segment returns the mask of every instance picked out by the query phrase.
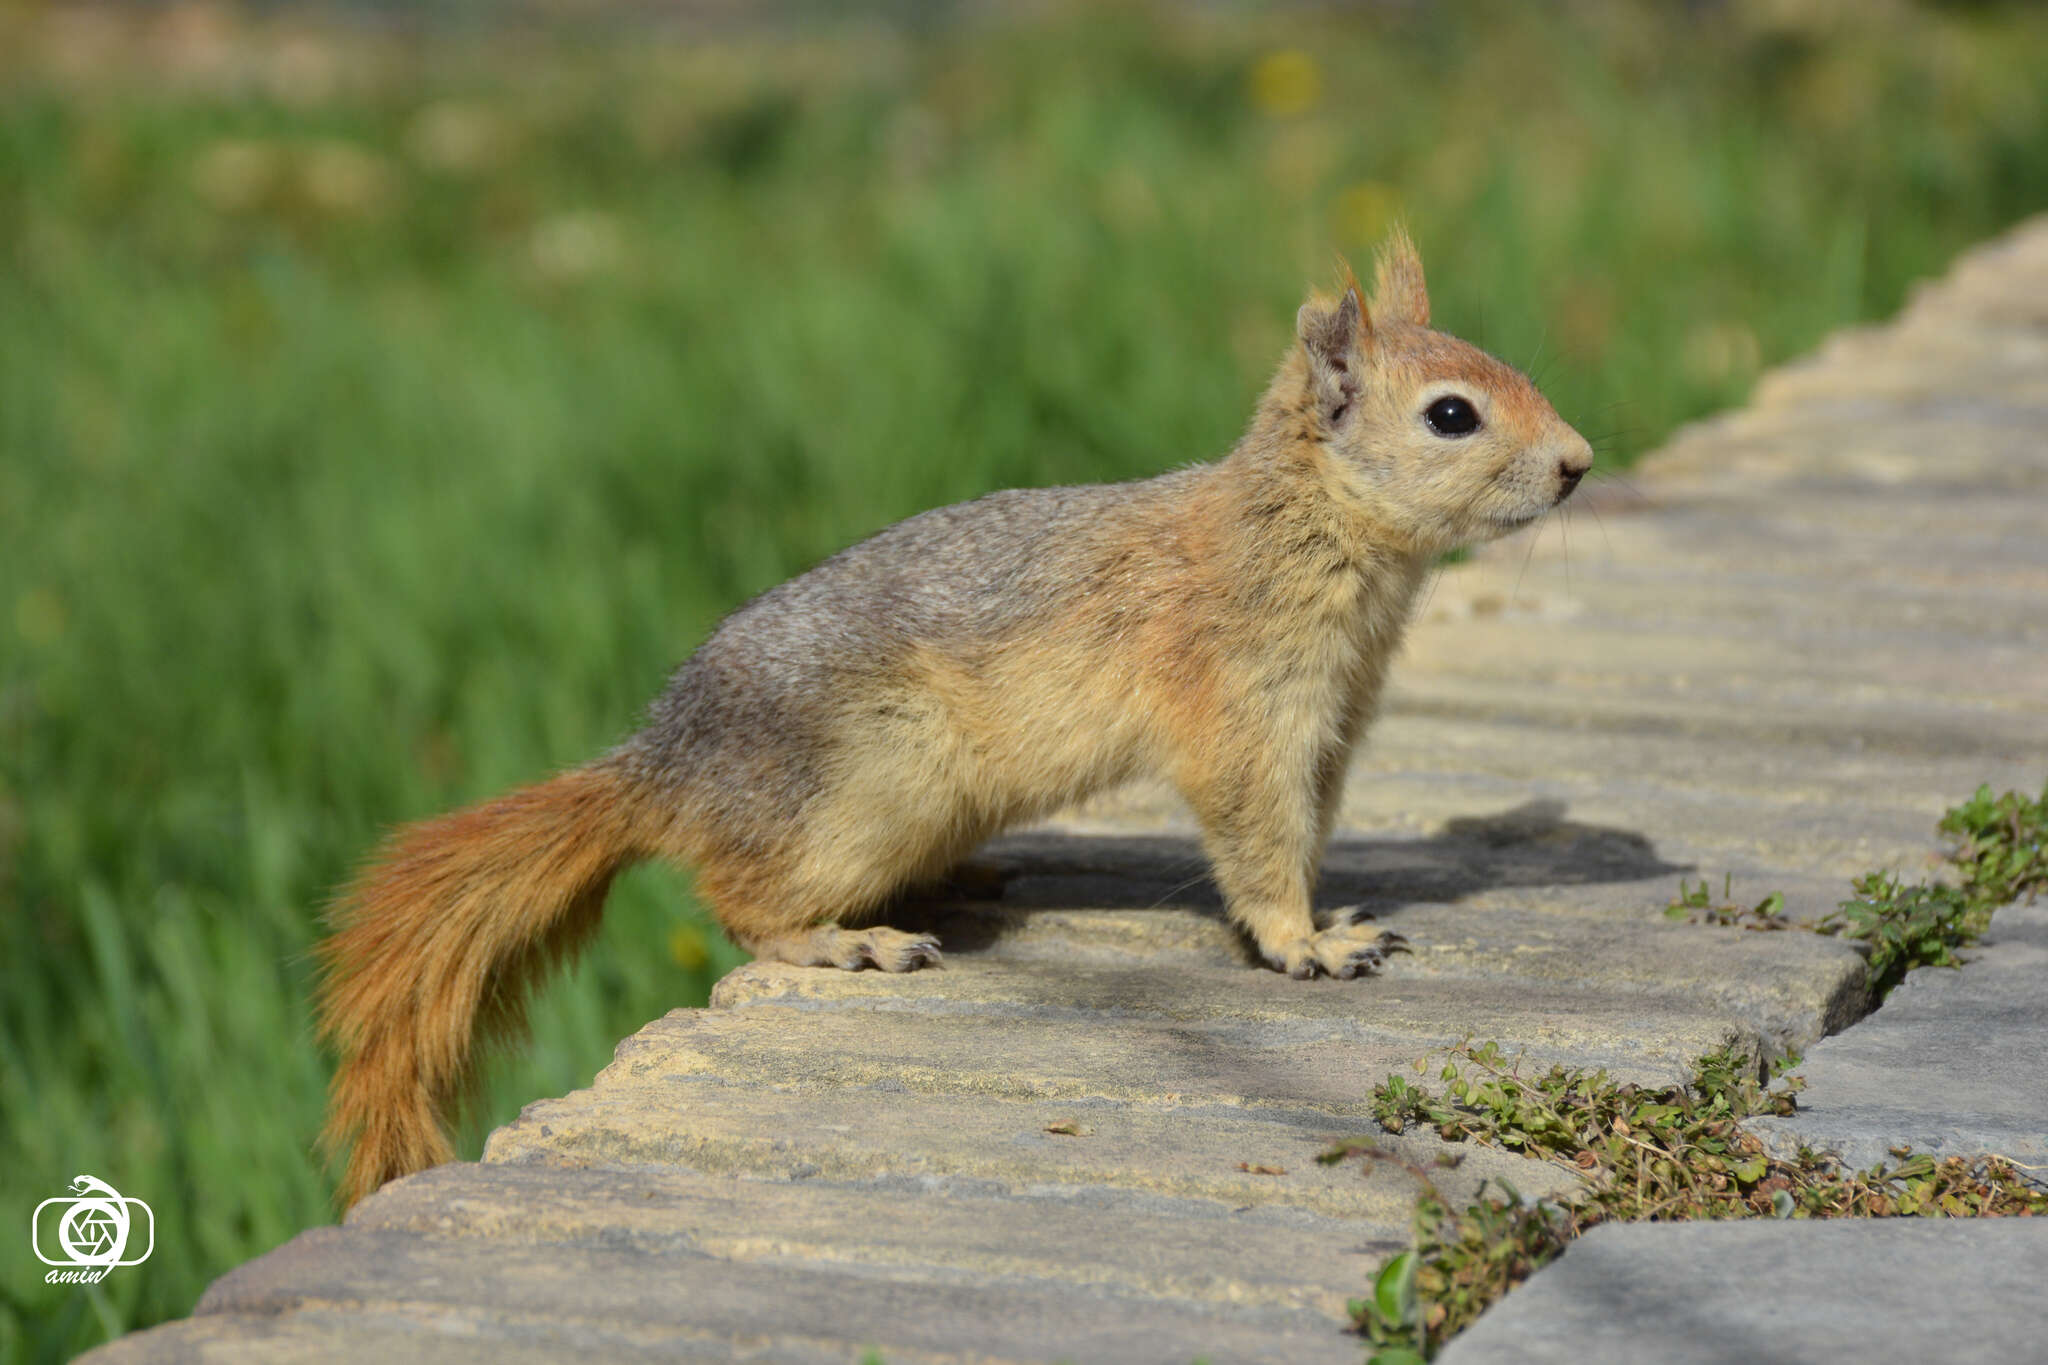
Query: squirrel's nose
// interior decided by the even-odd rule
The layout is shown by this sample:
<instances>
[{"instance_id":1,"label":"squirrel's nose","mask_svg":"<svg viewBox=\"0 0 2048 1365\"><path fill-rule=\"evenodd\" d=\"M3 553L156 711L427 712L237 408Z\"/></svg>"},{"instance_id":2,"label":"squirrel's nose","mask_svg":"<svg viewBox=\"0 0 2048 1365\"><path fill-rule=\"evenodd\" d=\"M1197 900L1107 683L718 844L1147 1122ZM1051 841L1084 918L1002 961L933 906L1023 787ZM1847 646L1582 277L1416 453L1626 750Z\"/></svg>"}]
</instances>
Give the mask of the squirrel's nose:
<instances>
[{"instance_id":1,"label":"squirrel's nose","mask_svg":"<svg viewBox=\"0 0 2048 1365\"><path fill-rule=\"evenodd\" d=\"M1560 459L1558 468L1560 481L1560 490L1557 496L1560 501L1572 493L1591 466L1593 455L1590 445L1581 438L1577 438L1573 449Z\"/></svg>"}]
</instances>

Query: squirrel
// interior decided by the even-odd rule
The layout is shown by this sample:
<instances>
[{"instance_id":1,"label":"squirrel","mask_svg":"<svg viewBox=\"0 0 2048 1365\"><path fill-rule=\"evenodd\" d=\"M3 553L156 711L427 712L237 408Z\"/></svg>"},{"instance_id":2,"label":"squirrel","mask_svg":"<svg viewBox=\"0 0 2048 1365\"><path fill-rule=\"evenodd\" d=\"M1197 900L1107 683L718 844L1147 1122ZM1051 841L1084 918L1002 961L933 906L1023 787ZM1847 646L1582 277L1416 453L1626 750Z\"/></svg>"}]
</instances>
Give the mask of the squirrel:
<instances>
[{"instance_id":1,"label":"squirrel","mask_svg":"<svg viewBox=\"0 0 2048 1365\"><path fill-rule=\"evenodd\" d=\"M1131 483L1002 491L900 521L736 609L676 672L640 730L603 757L527 788L399 830L338 900L334 933L321 945L320 1032L339 1054L324 1139L331 1151L352 1147L339 1197L344 1208L393 1178L452 1159L443 1116L472 1081L480 1042L520 1031L527 991L595 933L612 878L631 863L658 856L693 866L698 893L731 937L759 958L799 965L908 971L940 962L934 937L858 924L907 887L934 880L987 837L1130 779L1165 777L1192 809L1229 916L1265 963L1296 978L1358 976L1391 945L1347 917L1319 929L1310 899L1353 749L1372 716L1419 586L1439 554L1526 526L1569 495L1592 463L1591 448L1522 374L1466 342L1433 330L1422 264L1404 229L1379 249L1370 304L1347 266L1336 297L1313 292L1297 313L1295 340L1228 457Z\"/></svg>"}]
</instances>

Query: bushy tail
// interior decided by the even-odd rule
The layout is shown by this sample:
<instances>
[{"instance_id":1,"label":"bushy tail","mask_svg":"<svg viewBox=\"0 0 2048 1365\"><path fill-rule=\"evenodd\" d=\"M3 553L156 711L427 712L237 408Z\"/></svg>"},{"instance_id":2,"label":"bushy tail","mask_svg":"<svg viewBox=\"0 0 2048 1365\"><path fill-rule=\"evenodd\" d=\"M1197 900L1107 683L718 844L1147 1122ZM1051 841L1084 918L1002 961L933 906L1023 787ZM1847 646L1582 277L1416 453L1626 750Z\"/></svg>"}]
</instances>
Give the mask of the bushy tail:
<instances>
[{"instance_id":1,"label":"bushy tail","mask_svg":"<svg viewBox=\"0 0 2048 1365\"><path fill-rule=\"evenodd\" d=\"M321 1035L340 1053L323 1141L332 1151L354 1144L338 1199L344 1209L391 1179L452 1158L444 1118L473 1082L478 1045L522 1030L527 993L555 963L577 952L596 930L613 875L647 853L640 834L651 822L646 797L621 768L607 759L499 798L401 829L340 899L334 933L318 950L324 969L319 1008Z\"/></svg>"}]
</instances>

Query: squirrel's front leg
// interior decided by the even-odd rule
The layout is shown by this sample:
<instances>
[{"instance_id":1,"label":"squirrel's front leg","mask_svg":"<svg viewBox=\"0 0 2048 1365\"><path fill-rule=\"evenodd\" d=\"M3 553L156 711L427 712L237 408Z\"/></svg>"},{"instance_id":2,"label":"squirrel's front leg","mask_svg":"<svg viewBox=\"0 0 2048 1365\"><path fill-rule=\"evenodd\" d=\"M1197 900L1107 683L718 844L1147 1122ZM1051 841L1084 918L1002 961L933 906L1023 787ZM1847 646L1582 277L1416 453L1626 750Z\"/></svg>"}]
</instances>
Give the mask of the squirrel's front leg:
<instances>
[{"instance_id":1,"label":"squirrel's front leg","mask_svg":"<svg viewBox=\"0 0 2048 1365\"><path fill-rule=\"evenodd\" d=\"M1265 963L1298 979L1324 975L1349 979L1380 964L1398 939L1346 920L1318 930L1311 911L1314 876L1320 859L1326 794L1317 763L1276 763L1274 747L1244 744L1242 737L1231 750L1191 756L1176 775L1177 783L1203 827L1205 844L1230 916L1251 938Z\"/></svg>"}]
</instances>

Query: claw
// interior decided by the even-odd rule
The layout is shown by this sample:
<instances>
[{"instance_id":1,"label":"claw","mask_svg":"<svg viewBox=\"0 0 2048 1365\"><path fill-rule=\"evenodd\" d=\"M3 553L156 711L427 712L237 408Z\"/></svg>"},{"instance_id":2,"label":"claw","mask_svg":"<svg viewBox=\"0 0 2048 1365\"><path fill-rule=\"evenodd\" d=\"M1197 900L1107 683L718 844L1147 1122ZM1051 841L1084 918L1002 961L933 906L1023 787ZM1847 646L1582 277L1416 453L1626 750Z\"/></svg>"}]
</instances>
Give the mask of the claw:
<instances>
[{"instance_id":1,"label":"claw","mask_svg":"<svg viewBox=\"0 0 2048 1365\"><path fill-rule=\"evenodd\" d=\"M870 967L888 972L906 972L941 963L938 938L930 934L915 934L887 927L850 930L828 923L786 937L752 941L747 944L761 960L855 971Z\"/></svg>"},{"instance_id":2,"label":"claw","mask_svg":"<svg viewBox=\"0 0 2048 1365\"><path fill-rule=\"evenodd\" d=\"M1391 952L1404 951L1407 939L1391 930L1371 935L1350 924L1336 924L1291 942L1266 948L1262 954L1269 965L1300 981L1326 975L1333 979L1348 980L1368 975L1385 965Z\"/></svg>"}]
</instances>

